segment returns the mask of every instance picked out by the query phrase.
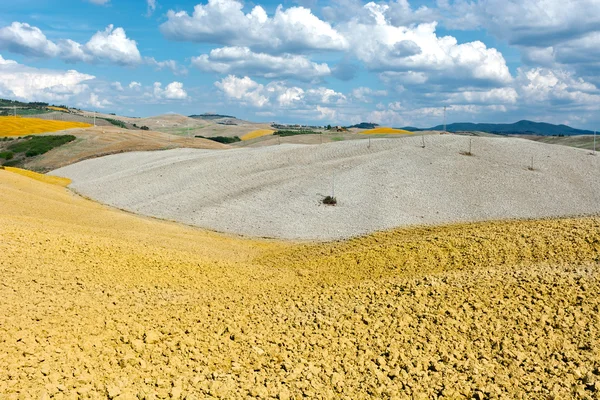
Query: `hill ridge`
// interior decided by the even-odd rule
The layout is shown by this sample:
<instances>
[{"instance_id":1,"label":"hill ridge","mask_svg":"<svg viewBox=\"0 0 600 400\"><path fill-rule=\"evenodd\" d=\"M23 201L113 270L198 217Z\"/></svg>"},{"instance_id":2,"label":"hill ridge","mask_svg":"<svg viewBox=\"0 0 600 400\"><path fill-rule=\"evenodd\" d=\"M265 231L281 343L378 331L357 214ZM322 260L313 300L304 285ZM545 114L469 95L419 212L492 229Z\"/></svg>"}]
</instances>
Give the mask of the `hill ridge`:
<instances>
[{"instance_id":1,"label":"hill ridge","mask_svg":"<svg viewBox=\"0 0 600 400\"><path fill-rule=\"evenodd\" d=\"M446 129L448 132L469 131L477 131L496 134L507 135L513 134L550 136L561 135L569 136L578 135L588 135L593 134L593 131L577 129L564 124L554 124L543 122L537 122L523 119L514 123L482 123L462 122L447 124ZM403 127L402 129L417 131L426 130L444 130L444 125L438 125L433 127L424 129L416 129L409 127Z\"/></svg>"}]
</instances>

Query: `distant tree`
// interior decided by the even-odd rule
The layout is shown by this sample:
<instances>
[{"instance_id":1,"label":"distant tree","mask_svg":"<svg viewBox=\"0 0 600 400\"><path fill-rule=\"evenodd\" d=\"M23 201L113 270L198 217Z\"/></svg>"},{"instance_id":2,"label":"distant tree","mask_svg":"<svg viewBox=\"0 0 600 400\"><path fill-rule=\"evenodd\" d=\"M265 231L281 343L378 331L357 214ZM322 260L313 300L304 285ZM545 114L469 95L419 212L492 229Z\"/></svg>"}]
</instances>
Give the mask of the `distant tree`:
<instances>
[{"instance_id":1,"label":"distant tree","mask_svg":"<svg viewBox=\"0 0 600 400\"><path fill-rule=\"evenodd\" d=\"M326 129L329 130L333 129L331 128L333 127L329 124L328 124Z\"/></svg>"},{"instance_id":2,"label":"distant tree","mask_svg":"<svg viewBox=\"0 0 600 400\"><path fill-rule=\"evenodd\" d=\"M141 126L140 129L143 130L149 130L149 127L145 126Z\"/></svg>"}]
</instances>

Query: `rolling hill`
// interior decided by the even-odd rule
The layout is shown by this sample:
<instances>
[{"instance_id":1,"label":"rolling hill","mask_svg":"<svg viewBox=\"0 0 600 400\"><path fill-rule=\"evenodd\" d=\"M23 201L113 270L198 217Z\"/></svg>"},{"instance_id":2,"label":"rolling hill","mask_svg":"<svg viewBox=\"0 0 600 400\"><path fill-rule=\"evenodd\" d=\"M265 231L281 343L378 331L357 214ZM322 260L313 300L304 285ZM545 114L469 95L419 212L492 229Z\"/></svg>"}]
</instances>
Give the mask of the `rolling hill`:
<instances>
[{"instance_id":1,"label":"rolling hill","mask_svg":"<svg viewBox=\"0 0 600 400\"><path fill-rule=\"evenodd\" d=\"M505 135L529 135L552 136L565 135L563 136L582 135L589 135L594 133L592 131L576 129L565 125L557 125L541 122L535 122L527 120L522 120L515 123L509 124L479 123L453 123L447 125L446 130L450 132L469 131L475 131ZM427 129L417 129L410 127L405 127L401 129L416 131L419 130L444 130L443 124Z\"/></svg>"}]
</instances>

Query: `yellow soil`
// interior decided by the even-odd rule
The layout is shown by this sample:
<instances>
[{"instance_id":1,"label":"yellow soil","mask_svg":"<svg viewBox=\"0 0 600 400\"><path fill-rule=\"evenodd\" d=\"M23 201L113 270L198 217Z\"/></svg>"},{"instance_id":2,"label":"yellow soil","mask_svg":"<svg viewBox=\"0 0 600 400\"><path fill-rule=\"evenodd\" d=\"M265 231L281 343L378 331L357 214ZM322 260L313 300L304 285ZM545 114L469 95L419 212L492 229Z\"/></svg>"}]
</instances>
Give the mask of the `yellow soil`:
<instances>
[{"instance_id":1,"label":"yellow soil","mask_svg":"<svg viewBox=\"0 0 600 400\"><path fill-rule=\"evenodd\" d=\"M253 139L264 136L270 135L274 133L274 130L264 129L260 129L251 132L242 136L240 140L245 141Z\"/></svg>"},{"instance_id":2,"label":"yellow soil","mask_svg":"<svg viewBox=\"0 0 600 400\"><path fill-rule=\"evenodd\" d=\"M39 181L64 187L67 187L72 181L68 178L61 177L49 175L41 174L29 170L13 167L3 167L4 170L22 175Z\"/></svg>"},{"instance_id":3,"label":"yellow soil","mask_svg":"<svg viewBox=\"0 0 600 400\"><path fill-rule=\"evenodd\" d=\"M47 108L51 110L58 111L68 112L69 110L65 108L52 106L48 106Z\"/></svg>"},{"instance_id":4,"label":"yellow soil","mask_svg":"<svg viewBox=\"0 0 600 400\"><path fill-rule=\"evenodd\" d=\"M413 132L408 131L400 129L395 129L387 127L379 127L374 129L366 130L365 130L359 133L364 134L413 134Z\"/></svg>"},{"instance_id":5,"label":"yellow soil","mask_svg":"<svg viewBox=\"0 0 600 400\"><path fill-rule=\"evenodd\" d=\"M403 229L340 242L321 244L295 244L227 236L130 214L78 197L66 189L0 169L0 399L41 398L249 398L433 398L441 394L448 398L585 398L600 385L600 297L600 218L589 218L457 225L438 228Z\"/></svg>"},{"instance_id":6,"label":"yellow soil","mask_svg":"<svg viewBox=\"0 0 600 400\"><path fill-rule=\"evenodd\" d=\"M75 128L84 128L92 126L92 125L86 123L62 121L47 120L36 118L11 117L0 117L0 137L13 136L20 136L52 132Z\"/></svg>"}]
</instances>

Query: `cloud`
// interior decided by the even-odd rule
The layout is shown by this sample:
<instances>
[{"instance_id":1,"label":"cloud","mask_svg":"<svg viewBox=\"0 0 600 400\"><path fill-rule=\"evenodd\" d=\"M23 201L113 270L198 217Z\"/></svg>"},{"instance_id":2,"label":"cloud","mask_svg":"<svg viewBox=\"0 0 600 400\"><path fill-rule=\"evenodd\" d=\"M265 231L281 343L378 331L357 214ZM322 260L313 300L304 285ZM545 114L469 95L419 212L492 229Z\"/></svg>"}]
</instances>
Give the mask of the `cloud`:
<instances>
[{"instance_id":1,"label":"cloud","mask_svg":"<svg viewBox=\"0 0 600 400\"><path fill-rule=\"evenodd\" d=\"M151 16L154 12L156 9L156 0L147 0L147 16Z\"/></svg>"},{"instance_id":2,"label":"cloud","mask_svg":"<svg viewBox=\"0 0 600 400\"><path fill-rule=\"evenodd\" d=\"M112 87L116 90L120 92L124 91L124 89L121 83L117 81L111 84L111 88Z\"/></svg>"},{"instance_id":3,"label":"cloud","mask_svg":"<svg viewBox=\"0 0 600 400\"><path fill-rule=\"evenodd\" d=\"M270 112L286 110L286 113L295 112L300 114L313 112L313 117L318 115L316 106L321 106L324 110L346 104L348 100L346 96L329 88L321 87L306 89L295 86L290 86L284 81L276 81L263 85L246 76L242 78L230 75L214 83L230 102L237 103L243 106L249 106L257 108L270 107Z\"/></svg>"},{"instance_id":4,"label":"cloud","mask_svg":"<svg viewBox=\"0 0 600 400\"><path fill-rule=\"evenodd\" d=\"M334 77L343 81L348 81L353 79L357 74L359 70L359 66L356 64L345 60L333 67L332 74Z\"/></svg>"},{"instance_id":5,"label":"cloud","mask_svg":"<svg viewBox=\"0 0 600 400\"><path fill-rule=\"evenodd\" d=\"M600 9L600 0L581 0L573 1L551 0L480 0L469 2L463 0L447 1L440 3L443 10L449 14L444 23L449 27L456 29L485 29L495 36L518 48L521 52L523 62L530 66L552 68L569 68L586 78L600 84L600 54L597 50L597 44L600 39L600 13L592 11ZM464 15L470 16L466 21Z\"/></svg>"},{"instance_id":6,"label":"cloud","mask_svg":"<svg viewBox=\"0 0 600 400\"><path fill-rule=\"evenodd\" d=\"M519 96L516 90L511 87L506 87L504 88L494 88L489 90L479 91L462 91L450 94L445 101L446 103L453 104L516 104Z\"/></svg>"},{"instance_id":7,"label":"cloud","mask_svg":"<svg viewBox=\"0 0 600 400\"><path fill-rule=\"evenodd\" d=\"M209 0L207 4L199 4L195 6L193 14L189 15L185 11L177 12L169 10L167 14L167 21L160 26L162 32L169 40L185 41L247 47L270 53L294 53L312 50L324 50L331 51L348 49L347 40L329 24L315 16L309 9L302 7L292 7L284 10L282 6L278 6L273 16L269 17L261 6L255 6L247 15L243 11L243 4L235 0Z\"/></svg>"},{"instance_id":8,"label":"cloud","mask_svg":"<svg viewBox=\"0 0 600 400\"><path fill-rule=\"evenodd\" d=\"M339 22L346 22L353 19L357 19L366 24L371 24L375 23L375 17L387 19L390 24L397 26L407 26L439 19L439 14L437 10L422 6L416 9L412 8L407 0L400 0L376 3L370 2L365 5L361 0L333 0L330 5L323 8L323 14L327 20ZM379 14L374 14L368 10L378 10Z\"/></svg>"},{"instance_id":9,"label":"cloud","mask_svg":"<svg viewBox=\"0 0 600 400\"><path fill-rule=\"evenodd\" d=\"M544 68L519 68L517 80L521 94L527 104L538 104L546 106L551 105L558 109L570 108L574 107L592 110L596 110L600 101L600 91L597 86L580 78L575 77L571 72L564 70L555 70Z\"/></svg>"},{"instance_id":10,"label":"cloud","mask_svg":"<svg viewBox=\"0 0 600 400\"><path fill-rule=\"evenodd\" d=\"M0 91L3 97L9 97L21 99L28 101L65 101L70 99L87 91L88 87L84 82L96 79L93 75L84 74L74 70L63 71L33 68L23 65L11 60L7 60L0 56Z\"/></svg>"},{"instance_id":11,"label":"cloud","mask_svg":"<svg viewBox=\"0 0 600 400\"><path fill-rule=\"evenodd\" d=\"M375 24L366 24L355 19L339 28L346 36L356 57L363 62L372 71L392 71L414 73L421 73L425 80L431 82L471 81L472 84L501 86L510 82L512 78L502 53L493 48L487 48L485 44L479 41L458 44L457 39L451 36L438 37L436 33L437 22L423 23L413 27L392 26L387 20L386 9L373 6L369 9L374 15ZM373 4L369 3L365 7Z\"/></svg>"},{"instance_id":12,"label":"cloud","mask_svg":"<svg viewBox=\"0 0 600 400\"><path fill-rule=\"evenodd\" d=\"M514 45L545 47L550 46L558 42L571 40L597 30L600 25L600 13L589 11L597 10L600 4L597 0L580 0L574 1L552 0L478 0L471 2L462 0L452 2L446 1L441 4L443 9L451 13L453 17L448 18L447 24L455 29L463 29L484 28ZM462 15L469 14L470 24L466 24ZM453 23L456 16L458 16L460 24Z\"/></svg>"},{"instance_id":13,"label":"cloud","mask_svg":"<svg viewBox=\"0 0 600 400\"><path fill-rule=\"evenodd\" d=\"M372 97L376 97L387 96L388 92L385 90L374 90L370 88L366 87L360 87L352 90L351 94L352 98L360 102L369 103L372 101Z\"/></svg>"},{"instance_id":14,"label":"cloud","mask_svg":"<svg viewBox=\"0 0 600 400\"><path fill-rule=\"evenodd\" d=\"M176 75L187 75L188 72L187 68L181 66L174 60L157 61L154 57L144 57L144 61L147 65L154 66L157 70L168 69Z\"/></svg>"},{"instance_id":15,"label":"cloud","mask_svg":"<svg viewBox=\"0 0 600 400\"><path fill-rule=\"evenodd\" d=\"M167 99L171 100L180 99L178 100L186 99L188 96L187 92L185 91L181 82L173 82L169 84L162 90L162 84L158 82L155 82L153 91L154 95L157 99Z\"/></svg>"},{"instance_id":16,"label":"cloud","mask_svg":"<svg viewBox=\"0 0 600 400\"><path fill-rule=\"evenodd\" d=\"M305 92L306 94L305 98L308 102L312 103L331 104L344 104L347 100L346 96L329 88L320 87L315 89L310 89Z\"/></svg>"},{"instance_id":17,"label":"cloud","mask_svg":"<svg viewBox=\"0 0 600 400\"><path fill-rule=\"evenodd\" d=\"M14 22L11 25L0 28L0 49L29 56L40 57L53 57L59 54L59 47L54 43L48 40L41 30L26 23Z\"/></svg>"},{"instance_id":18,"label":"cloud","mask_svg":"<svg viewBox=\"0 0 600 400\"><path fill-rule=\"evenodd\" d=\"M14 22L10 25L0 28L0 48L15 53L31 56L47 58L58 57L69 63L84 62L90 63L97 62L110 62L120 65L136 65L141 63L142 59L135 41L127 37L124 29L110 25L103 31L99 31L84 45L69 39L61 39L55 43L49 40L40 29L26 23Z\"/></svg>"},{"instance_id":19,"label":"cloud","mask_svg":"<svg viewBox=\"0 0 600 400\"><path fill-rule=\"evenodd\" d=\"M210 53L192 58L192 65L205 72L214 72L224 74L234 74L260 76L267 78L292 78L304 81L314 81L331 74L331 70L326 63L319 64L312 62L304 56L287 54L276 56L264 53L255 53L247 47L226 47L214 49Z\"/></svg>"},{"instance_id":20,"label":"cloud","mask_svg":"<svg viewBox=\"0 0 600 400\"><path fill-rule=\"evenodd\" d=\"M89 105L95 108L99 108L101 109L106 108L106 106L112 105L113 104L109 101L105 99L100 99L98 95L95 93L90 93L90 95L88 103Z\"/></svg>"},{"instance_id":21,"label":"cloud","mask_svg":"<svg viewBox=\"0 0 600 400\"><path fill-rule=\"evenodd\" d=\"M268 97L264 95L265 90L264 85L258 83L246 76L242 78L239 78L233 75L230 75L215 83L215 86L223 92L227 98L238 100L243 104L247 104L256 107L262 107L269 103Z\"/></svg>"},{"instance_id":22,"label":"cloud","mask_svg":"<svg viewBox=\"0 0 600 400\"><path fill-rule=\"evenodd\" d=\"M131 89L137 89L142 87L141 83L134 81L133 81L127 86Z\"/></svg>"},{"instance_id":23,"label":"cloud","mask_svg":"<svg viewBox=\"0 0 600 400\"><path fill-rule=\"evenodd\" d=\"M103 31L99 31L89 40L85 46L85 50L95 58L99 60L108 60L116 64L125 65L133 65L141 63L141 55L134 40L127 38L124 28L116 28L111 24Z\"/></svg>"},{"instance_id":24,"label":"cloud","mask_svg":"<svg viewBox=\"0 0 600 400\"><path fill-rule=\"evenodd\" d=\"M318 114L317 113L316 118L319 120L331 120L336 121L338 117L338 113L337 110L328 107L316 106L316 110Z\"/></svg>"}]
</instances>

